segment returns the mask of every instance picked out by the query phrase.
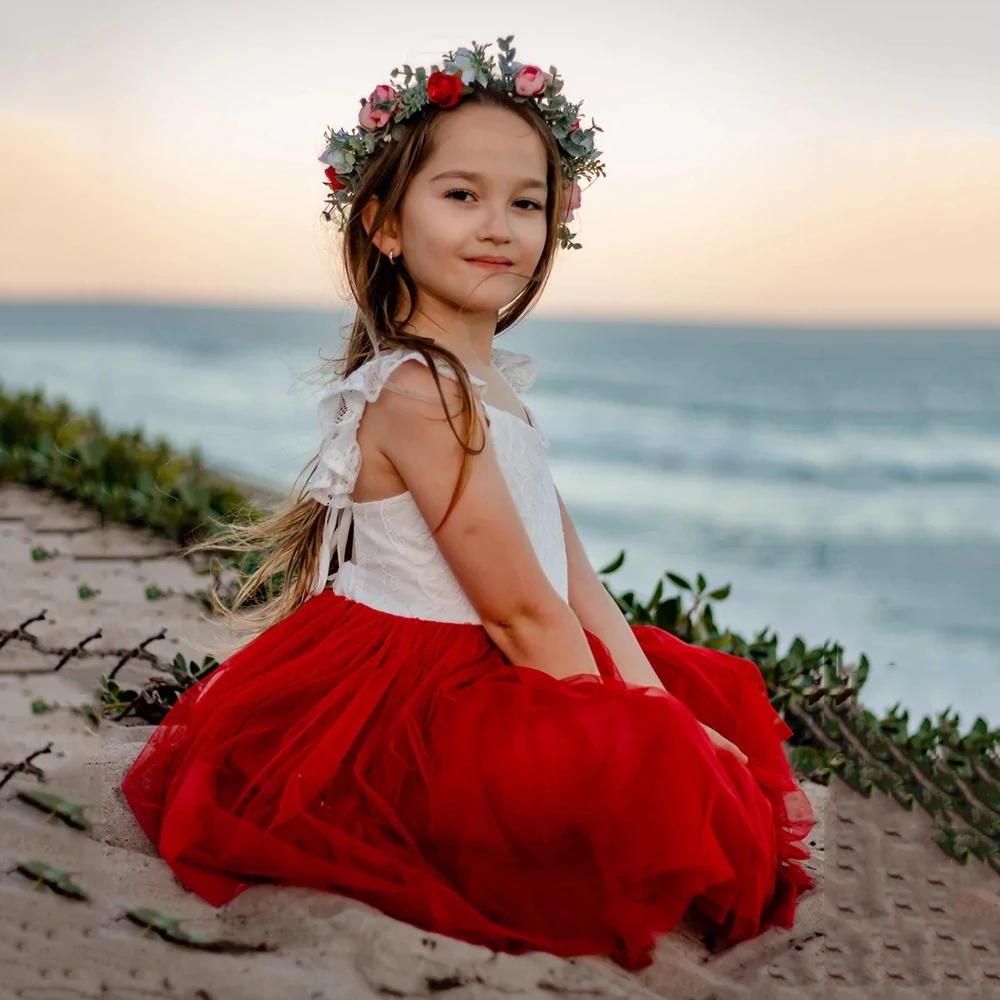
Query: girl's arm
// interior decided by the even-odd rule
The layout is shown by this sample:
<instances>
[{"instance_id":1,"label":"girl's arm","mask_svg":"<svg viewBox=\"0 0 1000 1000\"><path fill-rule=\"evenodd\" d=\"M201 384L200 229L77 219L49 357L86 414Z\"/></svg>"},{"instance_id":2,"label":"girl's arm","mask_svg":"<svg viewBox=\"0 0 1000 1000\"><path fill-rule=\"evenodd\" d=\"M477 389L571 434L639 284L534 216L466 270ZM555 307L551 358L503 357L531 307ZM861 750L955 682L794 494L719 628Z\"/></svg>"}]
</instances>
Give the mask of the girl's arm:
<instances>
[{"instance_id":1,"label":"girl's arm","mask_svg":"<svg viewBox=\"0 0 1000 1000\"><path fill-rule=\"evenodd\" d=\"M566 547L569 579L569 604L582 626L602 640L608 648L623 679L632 684L664 688L662 683L650 665L631 628L617 604L602 583L590 563L578 534L562 499L557 489Z\"/></svg>"},{"instance_id":2,"label":"girl's arm","mask_svg":"<svg viewBox=\"0 0 1000 1000\"><path fill-rule=\"evenodd\" d=\"M490 436L486 434L483 452L468 457L468 476L462 493L444 525L433 535L439 549L479 616L487 633L511 663L540 669L558 678L584 673L600 675L580 621L552 585L541 566L507 486ZM418 361L405 361L391 374L377 400L367 405L362 420L367 423L367 443L374 444L394 468L412 496L426 523L435 530L440 524L456 487L463 451L446 419L431 372ZM458 383L442 376L442 388L458 432L464 434ZM482 436L471 443L476 447L483 443Z\"/></svg>"},{"instance_id":3,"label":"girl's arm","mask_svg":"<svg viewBox=\"0 0 1000 1000\"><path fill-rule=\"evenodd\" d=\"M566 544L569 579L569 604L583 627L600 638L608 648L623 679L632 684L665 688L651 666L626 619L590 564L578 534L562 499L557 490ZM710 727L701 723L714 744L735 754L744 764L748 757L737 746Z\"/></svg>"}]
</instances>

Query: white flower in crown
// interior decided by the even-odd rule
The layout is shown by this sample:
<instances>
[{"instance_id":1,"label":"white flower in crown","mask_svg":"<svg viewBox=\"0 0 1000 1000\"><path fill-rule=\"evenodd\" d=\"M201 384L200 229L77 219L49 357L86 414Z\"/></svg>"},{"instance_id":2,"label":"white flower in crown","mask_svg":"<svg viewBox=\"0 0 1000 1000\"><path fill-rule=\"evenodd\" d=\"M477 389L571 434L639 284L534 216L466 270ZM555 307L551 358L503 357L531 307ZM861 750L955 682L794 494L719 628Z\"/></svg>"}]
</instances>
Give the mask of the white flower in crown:
<instances>
[{"instance_id":1,"label":"white flower in crown","mask_svg":"<svg viewBox=\"0 0 1000 1000\"><path fill-rule=\"evenodd\" d=\"M473 62L474 56L472 52L466 47L459 47L456 51L454 59L449 62L449 68L455 72L460 72L463 85L471 85L477 78L478 72L476 67Z\"/></svg>"},{"instance_id":2,"label":"white flower in crown","mask_svg":"<svg viewBox=\"0 0 1000 1000\"><path fill-rule=\"evenodd\" d=\"M349 173L353 168L354 158L350 156L350 162L348 162L348 155L345 150L337 148L327 149L325 153L319 157L319 160L331 167L339 174Z\"/></svg>"}]
</instances>

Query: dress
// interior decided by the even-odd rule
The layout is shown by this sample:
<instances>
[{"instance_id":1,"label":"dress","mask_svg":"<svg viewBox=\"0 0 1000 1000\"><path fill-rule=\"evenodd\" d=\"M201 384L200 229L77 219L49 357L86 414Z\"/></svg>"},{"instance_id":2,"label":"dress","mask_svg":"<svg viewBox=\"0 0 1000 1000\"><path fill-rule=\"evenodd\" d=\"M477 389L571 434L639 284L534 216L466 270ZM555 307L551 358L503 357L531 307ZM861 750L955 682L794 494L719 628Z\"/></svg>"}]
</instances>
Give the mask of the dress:
<instances>
[{"instance_id":1,"label":"dress","mask_svg":"<svg viewBox=\"0 0 1000 1000\"><path fill-rule=\"evenodd\" d=\"M781 744L792 732L771 706L759 669L749 660L690 645L654 626L633 626L634 634L667 690L625 683L602 641L586 633L601 674L556 679L543 671L509 663L490 638L443 558L409 493L362 504L349 500L361 463L355 434L366 402L376 399L391 370L419 353L400 349L382 352L326 391L318 404L324 444L310 495L329 506L323 558L345 547L348 526L354 525L352 555L328 584L325 561L310 597L289 616L259 635L183 694L150 737L121 784L137 821L182 883L217 907L253 885L274 882L319 888L358 899L410 924L510 953L541 950L563 956L603 954L632 971L649 965L655 940L685 916L732 944L770 926L792 926L798 896L817 882L802 866L814 817L808 798L796 782ZM561 596L568 593L566 557L557 498L547 459L548 443L536 421L487 405L491 433L506 480L540 562ZM518 393L531 386L538 366L532 356L494 348L493 363ZM713 745L701 721L741 747L749 762ZM486 383L473 377L473 389L482 400Z\"/></svg>"}]
</instances>

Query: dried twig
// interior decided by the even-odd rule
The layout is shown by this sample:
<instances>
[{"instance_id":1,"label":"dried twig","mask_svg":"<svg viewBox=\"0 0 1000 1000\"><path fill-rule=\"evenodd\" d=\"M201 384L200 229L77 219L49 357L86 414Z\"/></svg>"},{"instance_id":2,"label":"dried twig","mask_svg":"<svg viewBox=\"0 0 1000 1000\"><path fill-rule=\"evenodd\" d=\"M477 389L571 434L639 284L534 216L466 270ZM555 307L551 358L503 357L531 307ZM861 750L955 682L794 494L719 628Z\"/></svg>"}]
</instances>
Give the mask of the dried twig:
<instances>
[{"instance_id":1,"label":"dried twig","mask_svg":"<svg viewBox=\"0 0 1000 1000\"><path fill-rule=\"evenodd\" d=\"M44 782L44 771L31 763L35 757L52 751L53 744L51 740L44 748L35 751L18 763L5 762L0 766L7 772L0 782L0 789L10 781L16 773L29 772Z\"/></svg>"}]
</instances>

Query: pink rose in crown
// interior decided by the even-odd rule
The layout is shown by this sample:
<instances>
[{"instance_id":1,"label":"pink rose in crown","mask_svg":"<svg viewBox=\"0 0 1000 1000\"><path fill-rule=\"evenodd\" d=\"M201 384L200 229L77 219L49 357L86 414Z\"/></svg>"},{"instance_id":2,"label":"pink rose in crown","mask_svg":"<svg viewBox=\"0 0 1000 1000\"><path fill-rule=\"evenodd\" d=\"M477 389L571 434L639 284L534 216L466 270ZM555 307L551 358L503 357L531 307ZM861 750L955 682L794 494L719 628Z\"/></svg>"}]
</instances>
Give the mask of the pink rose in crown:
<instances>
[{"instance_id":1,"label":"pink rose in crown","mask_svg":"<svg viewBox=\"0 0 1000 1000\"><path fill-rule=\"evenodd\" d=\"M524 65L516 74L514 80L515 89L518 94L524 96L534 96L540 94L551 79L551 75L535 65Z\"/></svg>"},{"instance_id":2,"label":"pink rose in crown","mask_svg":"<svg viewBox=\"0 0 1000 1000\"><path fill-rule=\"evenodd\" d=\"M374 131L384 125L388 120L390 116L389 112L375 109L369 101L365 101L362 106L358 118L359 124L365 129L369 131Z\"/></svg>"},{"instance_id":3,"label":"pink rose in crown","mask_svg":"<svg viewBox=\"0 0 1000 1000\"><path fill-rule=\"evenodd\" d=\"M359 124L369 131L373 131L384 126L391 119L391 111L382 110L375 107L376 102L390 102L398 95L396 89L386 83L376 87L363 104L359 116Z\"/></svg>"},{"instance_id":4,"label":"pink rose in crown","mask_svg":"<svg viewBox=\"0 0 1000 1000\"><path fill-rule=\"evenodd\" d=\"M575 210L581 206L582 193L581 189L577 183L573 182L566 190L566 204L565 208L564 221L568 222L573 220Z\"/></svg>"}]
</instances>

